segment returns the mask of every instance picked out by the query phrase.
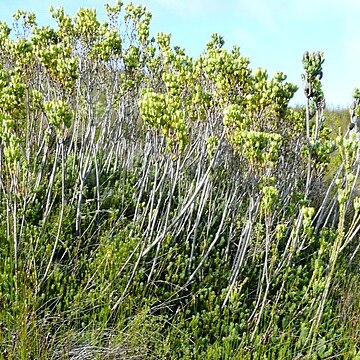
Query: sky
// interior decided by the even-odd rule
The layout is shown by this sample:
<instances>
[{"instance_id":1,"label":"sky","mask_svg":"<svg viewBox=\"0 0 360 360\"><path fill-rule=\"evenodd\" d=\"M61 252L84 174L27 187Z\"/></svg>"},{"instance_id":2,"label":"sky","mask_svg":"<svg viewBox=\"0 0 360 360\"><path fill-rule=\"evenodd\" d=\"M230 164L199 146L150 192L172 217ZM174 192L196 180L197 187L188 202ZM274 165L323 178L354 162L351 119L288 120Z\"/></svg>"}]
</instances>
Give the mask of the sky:
<instances>
[{"instance_id":1,"label":"sky","mask_svg":"<svg viewBox=\"0 0 360 360\"><path fill-rule=\"evenodd\" d=\"M189 55L197 56L203 52L213 33L218 33L223 36L226 48L230 49L235 45L239 46L242 55L248 57L252 68L262 67L267 69L271 76L276 71L282 71L288 76L288 80L300 87L291 104L303 104L305 100L302 90L301 75L303 71L301 62L304 51L323 51L325 56L323 86L328 107L347 107L351 102L354 88L360 86L360 0L199 0L137 0L133 3L145 5L152 13L151 33L164 32L172 34L172 45L184 48ZM105 18L103 4L108 3L112 4L114 0L18 0L0 2L0 20L12 24L12 14L19 9L34 11L40 24L52 24L49 9L50 5L63 6L67 14L74 15L79 7L96 8L101 19Z\"/></svg>"}]
</instances>

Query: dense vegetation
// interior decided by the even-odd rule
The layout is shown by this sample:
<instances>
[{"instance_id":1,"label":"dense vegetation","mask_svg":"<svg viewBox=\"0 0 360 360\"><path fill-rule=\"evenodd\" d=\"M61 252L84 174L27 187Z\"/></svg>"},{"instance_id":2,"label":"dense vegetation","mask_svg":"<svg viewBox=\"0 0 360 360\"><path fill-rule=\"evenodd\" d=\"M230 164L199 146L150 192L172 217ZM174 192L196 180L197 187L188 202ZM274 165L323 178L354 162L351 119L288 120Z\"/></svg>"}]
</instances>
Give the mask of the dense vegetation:
<instances>
[{"instance_id":1,"label":"dense vegetation","mask_svg":"<svg viewBox=\"0 0 360 360\"><path fill-rule=\"evenodd\" d=\"M150 15L145 8L126 5L123 16L120 2L115 7L107 6L108 23L98 21L94 10L80 9L73 19L61 9L51 9L57 27L38 26L34 14L18 11L12 30L6 23L0 23L0 357L8 359L202 358L211 359L355 359L360 357L360 259L359 255L360 199L357 195L359 169L360 93L356 90L348 124L339 131L336 122L340 114L326 110L321 84L323 53L305 53L303 77L306 107L292 110L288 104L297 89L280 71L271 78L264 69L252 70L248 59L236 48L226 51L222 37L214 35L199 58L188 57L183 49L171 45L169 35L160 33L155 39L149 36Z\"/></svg>"}]
</instances>

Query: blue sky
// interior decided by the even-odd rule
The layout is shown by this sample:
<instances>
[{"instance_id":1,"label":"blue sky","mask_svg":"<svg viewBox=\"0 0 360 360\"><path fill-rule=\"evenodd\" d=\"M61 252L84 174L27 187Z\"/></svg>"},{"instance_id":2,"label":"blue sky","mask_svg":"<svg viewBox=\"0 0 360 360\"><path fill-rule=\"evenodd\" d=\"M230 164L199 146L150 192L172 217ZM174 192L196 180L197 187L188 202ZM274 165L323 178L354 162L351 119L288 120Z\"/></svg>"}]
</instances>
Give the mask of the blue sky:
<instances>
[{"instance_id":1,"label":"blue sky","mask_svg":"<svg viewBox=\"0 0 360 360\"><path fill-rule=\"evenodd\" d=\"M242 55L250 58L252 68L263 67L268 69L270 75L279 70L288 75L288 80L301 87L302 55L305 50L314 51L321 51L325 52L324 76L323 81L327 104L333 106L346 106L351 102L353 90L356 86L360 87L360 0L354 0L186 0L136 0L136 4L140 3L148 7L154 16L151 27L153 35L159 31L172 33L172 44L181 46L191 55L196 56L203 51L212 34L216 32L222 35L229 50L234 45L239 45ZM36 12L39 22L43 24L51 22L48 9L50 5L63 6L68 14L74 14L79 7L89 7L98 9L99 16L104 17L103 4L113 1L97 0L35 0L29 1L14 0L0 2L0 20L11 23L11 16L18 8ZM304 102L304 97L300 88L292 104Z\"/></svg>"}]
</instances>

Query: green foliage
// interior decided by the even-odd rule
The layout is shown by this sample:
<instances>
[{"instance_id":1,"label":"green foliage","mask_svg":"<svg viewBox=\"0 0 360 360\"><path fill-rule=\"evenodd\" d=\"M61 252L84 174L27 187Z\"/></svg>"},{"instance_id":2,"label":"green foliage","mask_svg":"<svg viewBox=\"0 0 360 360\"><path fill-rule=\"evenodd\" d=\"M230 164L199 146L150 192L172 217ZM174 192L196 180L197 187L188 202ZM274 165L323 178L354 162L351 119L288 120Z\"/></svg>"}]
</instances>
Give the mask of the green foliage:
<instances>
[{"instance_id":1,"label":"green foliage","mask_svg":"<svg viewBox=\"0 0 360 360\"><path fill-rule=\"evenodd\" d=\"M356 194L359 184L359 90L355 90L348 133L345 113L326 111L322 82L323 53L305 53L303 78L307 105L301 109L290 109L288 103L298 89L279 71L271 78L265 69L253 70L237 46L227 52L223 37L214 33L203 54L193 59L181 48L172 46L170 34L161 33L150 39L150 13L142 6L117 2L114 6L106 5L107 22L98 21L95 9L80 9L72 19L62 8L50 9L57 27L37 25L35 14L19 11L14 15L14 34L6 23L0 23L0 276L0 357L8 359L80 357L91 358L122 358L291 359L357 358L359 354L359 247L360 201Z\"/></svg>"}]
</instances>

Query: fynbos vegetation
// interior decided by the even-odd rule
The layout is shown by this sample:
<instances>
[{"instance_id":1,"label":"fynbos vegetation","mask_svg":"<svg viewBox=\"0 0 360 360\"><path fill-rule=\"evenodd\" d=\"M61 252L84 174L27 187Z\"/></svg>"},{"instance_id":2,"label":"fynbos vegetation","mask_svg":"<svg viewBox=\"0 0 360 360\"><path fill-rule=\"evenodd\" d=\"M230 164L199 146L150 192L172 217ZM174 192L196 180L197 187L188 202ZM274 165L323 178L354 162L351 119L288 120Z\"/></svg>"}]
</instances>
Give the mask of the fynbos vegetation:
<instances>
[{"instance_id":1,"label":"fynbos vegetation","mask_svg":"<svg viewBox=\"0 0 360 360\"><path fill-rule=\"evenodd\" d=\"M357 89L349 118L350 129L336 134L329 128L321 82L324 54L305 52L303 77L306 107L294 110L287 105L297 90L280 71L271 78L265 69L254 70L236 47L228 52L220 35L214 35L201 56L192 59L182 48L171 46L170 35L161 33L150 39L149 30L151 15L144 7L117 3L114 7L107 5L108 22L99 22L93 9L80 9L73 19L61 9L51 9L57 27L39 26L33 13L17 12L12 30L5 22L0 25L0 356L7 359L203 358L214 359L354 359L360 356L359 247L360 220L359 175L360 94Z\"/></svg>"}]
</instances>

